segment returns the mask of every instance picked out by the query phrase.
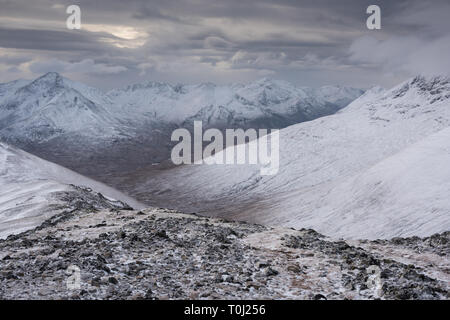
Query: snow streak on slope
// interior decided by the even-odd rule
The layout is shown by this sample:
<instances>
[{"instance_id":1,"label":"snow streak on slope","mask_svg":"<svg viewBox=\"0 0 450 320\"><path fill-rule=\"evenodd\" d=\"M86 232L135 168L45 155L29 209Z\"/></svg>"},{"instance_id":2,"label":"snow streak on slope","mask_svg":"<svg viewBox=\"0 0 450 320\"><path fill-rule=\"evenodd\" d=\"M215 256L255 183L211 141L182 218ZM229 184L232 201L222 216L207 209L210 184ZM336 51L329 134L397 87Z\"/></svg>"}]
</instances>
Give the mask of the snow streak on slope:
<instances>
[{"instance_id":1,"label":"snow streak on slope","mask_svg":"<svg viewBox=\"0 0 450 320\"><path fill-rule=\"evenodd\" d=\"M218 215L270 224L298 227L310 227L331 236L351 238L370 238L418 235L423 236L450 229L450 198L444 196L448 191L448 182L450 178L448 154L450 117L450 83L447 78L437 77L429 79L417 77L389 91L374 88L336 114L286 128L280 132L280 170L276 176L260 176L258 166L183 166L164 173L142 185L136 192L150 192L149 198L159 199L163 197L172 199L172 206L180 209L191 210L203 204L202 213L218 212Z\"/></svg>"},{"instance_id":2,"label":"snow streak on slope","mask_svg":"<svg viewBox=\"0 0 450 320\"><path fill-rule=\"evenodd\" d=\"M89 187L98 192L102 192L106 196L125 202L136 208L143 208L140 203L125 195L111 188L59 166L2 143L0 145L0 239L10 234L17 233L36 227L51 216L60 212L56 207L62 203L55 194L59 192L75 190L70 184Z\"/></svg>"}]
</instances>

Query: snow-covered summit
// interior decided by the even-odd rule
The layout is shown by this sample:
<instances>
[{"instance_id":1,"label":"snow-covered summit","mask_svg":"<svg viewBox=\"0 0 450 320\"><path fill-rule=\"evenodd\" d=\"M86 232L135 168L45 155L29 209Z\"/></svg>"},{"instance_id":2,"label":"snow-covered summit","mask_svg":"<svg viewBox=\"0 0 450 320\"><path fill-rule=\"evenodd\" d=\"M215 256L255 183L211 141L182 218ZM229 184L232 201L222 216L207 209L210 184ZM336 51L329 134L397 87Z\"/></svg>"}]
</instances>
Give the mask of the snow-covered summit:
<instances>
[{"instance_id":1,"label":"snow-covered summit","mask_svg":"<svg viewBox=\"0 0 450 320\"><path fill-rule=\"evenodd\" d=\"M6 94L4 99L0 99L0 131L3 137L9 140L42 141L70 132L82 132L86 134L97 135L101 133L111 136L115 130L111 129L114 118L107 109L108 101L100 91L72 81L65 78L57 73L50 72L20 87L15 86L13 91Z\"/></svg>"},{"instance_id":2,"label":"snow-covered summit","mask_svg":"<svg viewBox=\"0 0 450 320\"><path fill-rule=\"evenodd\" d=\"M20 89L19 91L29 92L34 94L39 93L44 93L55 89L59 89L64 87L64 81L63 77L59 74L55 72L49 72L38 78L33 81Z\"/></svg>"}]
</instances>

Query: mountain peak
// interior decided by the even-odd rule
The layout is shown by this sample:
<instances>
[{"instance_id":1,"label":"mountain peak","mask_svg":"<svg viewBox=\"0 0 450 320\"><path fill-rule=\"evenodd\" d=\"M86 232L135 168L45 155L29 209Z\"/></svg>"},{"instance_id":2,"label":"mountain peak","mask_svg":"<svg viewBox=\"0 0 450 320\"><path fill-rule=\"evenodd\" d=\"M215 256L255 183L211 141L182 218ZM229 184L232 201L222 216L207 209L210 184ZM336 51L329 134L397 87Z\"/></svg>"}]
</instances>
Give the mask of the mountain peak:
<instances>
[{"instance_id":1,"label":"mountain peak","mask_svg":"<svg viewBox=\"0 0 450 320\"><path fill-rule=\"evenodd\" d=\"M64 87L64 78L59 74L55 72L49 72L36 79L26 86L24 88L29 91L33 92L51 89Z\"/></svg>"},{"instance_id":2,"label":"mountain peak","mask_svg":"<svg viewBox=\"0 0 450 320\"><path fill-rule=\"evenodd\" d=\"M272 82L273 80L273 79L268 77L264 77L258 80L255 81L261 83Z\"/></svg>"},{"instance_id":3,"label":"mountain peak","mask_svg":"<svg viewBox=\"0 0 450 320\"><path fill-rule=\"evenodd\" d=\"M59 73L55 72L49 72L34 80L37 81L43 81L51 83L61 83L63 80L63 78Z\"/></svg>"},{"instance_id":4,"label":"mountain peak","mask_svg":"<svg viewBox=\"0 0 450 320\"><path fill-rule=\"evenodd\" d=\"M54 78L61 77L61 75L57 72L47 72L47 73L40 77L41 78Z\"/></svg>"},{"instance_id":5,"label":"mountain peak","mask_svg":"<svg viewBox=\"0 0 450 320\"><path fill-rule=\"evenodd\" d=\"M255 84L262 86L267 86L271 85L278 84L278 85L282 83L287 83L289 82L284 82L280 80L276 80L268 77L264 77L260 79L253 82Z\"/></svg>"}]
</instances>

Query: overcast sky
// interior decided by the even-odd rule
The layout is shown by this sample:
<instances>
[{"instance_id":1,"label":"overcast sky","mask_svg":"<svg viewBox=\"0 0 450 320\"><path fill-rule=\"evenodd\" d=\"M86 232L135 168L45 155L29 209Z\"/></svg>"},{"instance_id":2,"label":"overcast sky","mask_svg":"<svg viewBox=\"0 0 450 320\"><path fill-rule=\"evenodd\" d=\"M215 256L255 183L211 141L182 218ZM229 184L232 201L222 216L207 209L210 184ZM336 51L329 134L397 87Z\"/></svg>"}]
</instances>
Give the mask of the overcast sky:
<instances>
[{"instance_id":1,"label":"overcast sky","mask_svg":"<svg viewBox=\"0 0 450 320\"><path fill-rule=\"evenodd\" d=\"M367 0L273 0L158 0L154 1L136 0L83 0L79 1L51 0L0 0L0 83L24 77L30 79L50 71L56 71L70 78L104 89L150 80L182 83L213 82L217 83L246 82L264 77L287 80L299 85L314 86L337 84L365 87L376 85L388 87L417 74L448 74L450 70L450 0L389 0L383 1ZM366 26L366 9L371 3L381 6L382 30L368 30ZM75 3L81 7L81 30L66 29L66 7Z\"/></svg>"}]
</instances>

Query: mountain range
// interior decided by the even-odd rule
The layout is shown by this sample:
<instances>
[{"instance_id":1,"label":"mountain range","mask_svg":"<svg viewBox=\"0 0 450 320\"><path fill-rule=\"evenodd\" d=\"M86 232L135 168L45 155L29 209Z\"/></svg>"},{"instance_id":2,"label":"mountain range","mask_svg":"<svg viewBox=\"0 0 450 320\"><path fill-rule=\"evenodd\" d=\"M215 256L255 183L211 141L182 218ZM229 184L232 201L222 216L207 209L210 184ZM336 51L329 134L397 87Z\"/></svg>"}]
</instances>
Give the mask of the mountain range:
<instances>
[{"instance_id":1,"label":"mountain range","mask_svg":"<svg viewBox=\"0 0 450 320\"><path fill-rule=\"evenodd\" d=\"M5 141L48 160L55 162L84 174L109 182L110 173L120 173L167 160L170 156L171 143L170 138L173 129L180 127L191 129L193 120L202 120L205 127L228 128L232 127L279 128L334 113L363 93L360 89L335 86L316 88L299 88L283 81L264 79L245 85L235 84L220 86L209 83L194 85L172 85L167 83L149 82L104 92L70 80L52 71L32 81L20 80L0 85L0 137Z\"/></svg>"}]
</instances>

